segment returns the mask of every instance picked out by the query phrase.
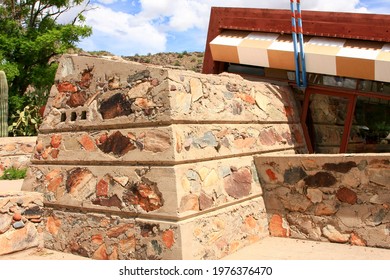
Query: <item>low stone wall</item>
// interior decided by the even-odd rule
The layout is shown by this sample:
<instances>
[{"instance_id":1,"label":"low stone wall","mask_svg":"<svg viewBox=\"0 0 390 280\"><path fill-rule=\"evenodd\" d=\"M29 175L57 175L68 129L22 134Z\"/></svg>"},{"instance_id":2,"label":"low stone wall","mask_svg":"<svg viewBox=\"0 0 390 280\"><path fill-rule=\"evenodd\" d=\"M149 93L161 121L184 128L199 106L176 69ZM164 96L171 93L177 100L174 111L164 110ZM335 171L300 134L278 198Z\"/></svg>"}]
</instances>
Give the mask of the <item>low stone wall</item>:
<instances>
[{"instance_id":1,"label":"low stone wall","mask_svg":"<svg viewBox=\"0 0 390 280\"><path fill-rule=\"evenodd\" d=\"M39 232L43 230L39 229L43 224L42 218L43 212L43 194L32 192L10 192L8 193L0 193L0 255L3 255L39 246L43 246L43 236Z\"/></svg>"},{"instance_id":2,"label":"low stone wall","mask_svg":"<svg viewBox=\"0 0 390 280\"><path fill-rule=\"evenodd\" d=\"M304 155L262 156L256 157L255 161L263 190L264 199L269 219L269 228L271 236L291 237L295 238L344 243L349 243L354 245L390 248L390 154L365 154L363 155Z\"/></svg>"},{"instance_id":3,"label":"low stone wall","mask_svg":"<svg viewBox=\"0 0 390 280\"><path fill-rule=\"evenodd\" d=\"M30 158L33 152L35 145L37 137L2 137L0 140L0 176L2 176L5 169L12 167L19 169L20 168L24 168L28 166L30 162Z\"/></svg>"}]
</instances>

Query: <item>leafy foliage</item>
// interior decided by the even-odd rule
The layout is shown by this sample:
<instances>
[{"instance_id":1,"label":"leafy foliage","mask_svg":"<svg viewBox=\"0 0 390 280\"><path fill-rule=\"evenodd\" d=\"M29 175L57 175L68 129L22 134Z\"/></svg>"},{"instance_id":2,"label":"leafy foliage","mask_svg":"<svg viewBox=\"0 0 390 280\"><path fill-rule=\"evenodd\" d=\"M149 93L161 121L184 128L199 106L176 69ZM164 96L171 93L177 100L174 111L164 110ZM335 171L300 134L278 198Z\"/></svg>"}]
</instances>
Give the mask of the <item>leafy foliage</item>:
<instances>
[{"instance_id":1,"label":"leafy foliage","mask_svg":"<svg viewBox=\"0 0 390 280\"><path fill-rule=\"evenodd\" d=\"M32 136L36 135L40 124L42 119L39 113L38 107L34 106L33 107L27 106L21 111L17 109L16 113L11 115L10 119L12 123L9 127L9 132L11 136Z\"/></svg>"},{"instance_id":2,"label":"leafy foliage","mask_svg":"<svg viewBox=\"0 0 390 280\"><path fill-rule=\"evenodd\" d=\"M26 177L27 169L27 168L18 169L13 167L5 169L3 174L0 178L2 180L14 180L23 179Z\"/></svg>"},{"instance_id":3,"label":"leafy foliage","mask_svg":"<svg viewBox=\"0 0 390 280\"><path fill-rule=\"evenodd\" d=\"M57 56L75 48L76 43L82 38L90 36L91 28L84 25L84 18L82 14L89 7L89 2L83 4L85 0L3 0L0 5L0 69L6 72L9 85L10 105L10 116L20 114L24 111L28 112L40 110L35 106L41 106L40 102L30 103L32 96L26 96L26 90L30 87L41 92L48 92L53 83L57 65L53 59ZM84 4L83 10L66 24L61 24L56 20L77 5ZM30 109L23 109L29 104ZM48 96L40 94L40 96Z\"/></svg>"}]
</instances>

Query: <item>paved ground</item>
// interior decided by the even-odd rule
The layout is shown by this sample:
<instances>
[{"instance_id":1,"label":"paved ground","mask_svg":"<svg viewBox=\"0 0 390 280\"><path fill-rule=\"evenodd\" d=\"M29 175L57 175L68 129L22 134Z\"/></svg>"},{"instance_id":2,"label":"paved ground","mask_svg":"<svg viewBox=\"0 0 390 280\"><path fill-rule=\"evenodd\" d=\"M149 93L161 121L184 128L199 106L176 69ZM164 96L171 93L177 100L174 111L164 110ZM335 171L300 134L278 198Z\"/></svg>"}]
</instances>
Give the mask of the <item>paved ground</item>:
<instances>
[{"instance_id":1,"label":"paved ground","mask_svg":"<svg viewBox=\"0 0 390 280\"><path fill-rule=\"evenodd\" d=\"M18 180L0 180L0 194L3 193L11 192L16 191L20 191L24 180L22 179Z\"/></svg>"},{"instance_id":2,"label":"paved ground","mask_svg":"<svg viewBox=\"0 0 390 280\"><path fill-rule=\"evenodd\" d=\"M390 260L390 250L366 247L352 246L340 244L320 242L306 241L293 239L269 237L255 244L245 248L235 253L224 258L224 260ZM86 258L45 249L41 250L33 249L28 250L4 256L0 256L0 260L88 260Z\"/></svg>"},{"instance_id":3,"label":"paved ground","mask_svg":"<svg viewBox=\"0 0 390 280\"><path fill-rule=\"evenodd\" d=\"M255 244L242 249L237 252L226 257L223 259L230 260L390 260L390 250L386 249L354 246L333 243L323 242L307 241L294 239L269 237Z\"/></svg>"}]
</instances>

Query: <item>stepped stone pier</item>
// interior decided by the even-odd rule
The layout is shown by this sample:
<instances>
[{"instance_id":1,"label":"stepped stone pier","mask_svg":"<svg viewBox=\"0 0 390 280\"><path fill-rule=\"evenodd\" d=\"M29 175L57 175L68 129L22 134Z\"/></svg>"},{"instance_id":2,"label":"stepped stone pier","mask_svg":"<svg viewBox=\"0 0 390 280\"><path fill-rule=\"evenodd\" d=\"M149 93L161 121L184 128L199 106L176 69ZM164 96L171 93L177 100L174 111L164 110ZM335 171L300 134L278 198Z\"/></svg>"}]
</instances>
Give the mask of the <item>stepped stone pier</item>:
<instances>
[{"instance_id":1,"label":"stepped stone pier","mask_svg":"<svg viewBox=\"0 0 390 280\"><path fill-rule=\"evenodd\" d=\"M249 82L235 75L205 75L192 72L138 64L117 59L80 56L63 56L60 62L55 83L52 88L30 167L22 190L43 192L45 208L43 230L45 239L45 247L98 259L218 259L269 235L267 216L253 156L264 154L294 154L307 152L293 95L290 88L258 82Z\"/></svg>"}]
</instances>

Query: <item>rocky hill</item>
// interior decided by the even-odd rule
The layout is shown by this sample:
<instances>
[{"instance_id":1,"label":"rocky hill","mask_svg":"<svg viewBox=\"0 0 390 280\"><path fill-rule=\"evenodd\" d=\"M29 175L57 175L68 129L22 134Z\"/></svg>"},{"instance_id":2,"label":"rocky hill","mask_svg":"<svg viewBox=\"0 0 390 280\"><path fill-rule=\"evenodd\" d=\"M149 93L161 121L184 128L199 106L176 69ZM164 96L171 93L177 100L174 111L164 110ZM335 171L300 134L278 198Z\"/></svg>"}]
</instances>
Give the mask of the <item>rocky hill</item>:
<instances>
[{"instance_id":1,"label":"rocky hill","mask_svg":"<svg viewBox=\"0 0 390 280\"><path fill-rule=\"evenodd\" d=\"M190 52L184 51L180 53L174 52L161 53L142 55L135 54L134 56L122 56L123 59L136 62L148 64L159 65L166 67L176 68L186 70L191 70L197 72L201 72L203 64L204 54L203 52ZM82 50L78 50L78 53L83 53L88 55L99 56L115 56L109 52L103 51L95 51L86 53Z\"/></svg>"},{"instance_id":2,"label":"rocky hill","mask_svg":"<svg viewBox=\"0 0 390 280\"><path fill-rule=\"evenodd\" d=\"M124 56L123 58L127 60L143 63L150 64L166 66L171 66L176 67L180 69L191 70L197 72L201 72L202 69L204 53L202 52L187 52L185 51L181 53L168 52L170 53L161 53L144 55Z\"/></svg>"}]
</instances>

